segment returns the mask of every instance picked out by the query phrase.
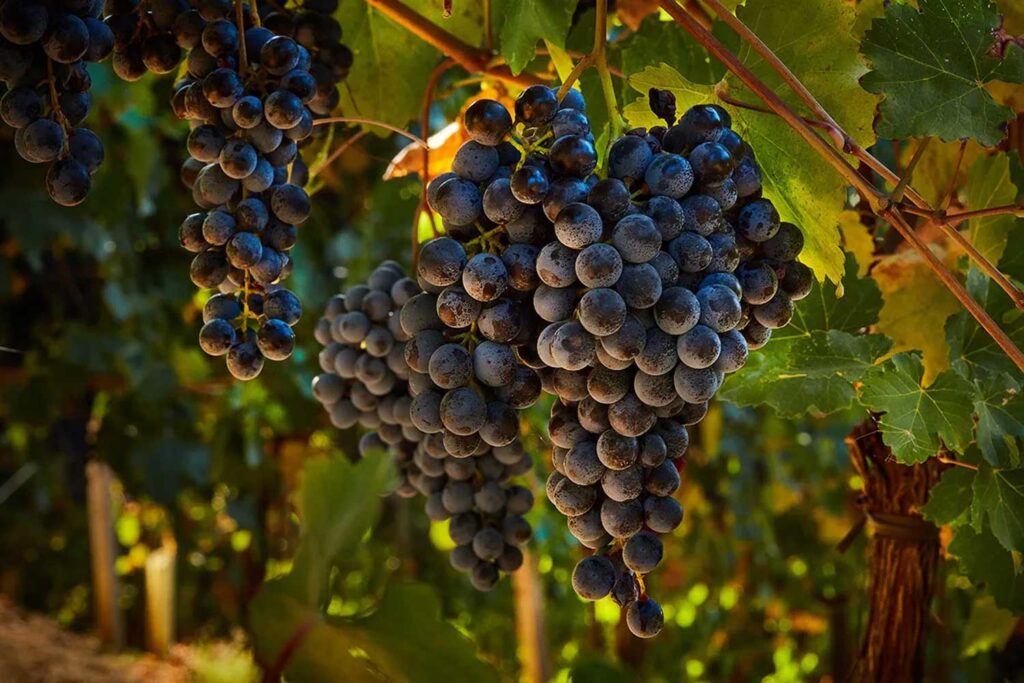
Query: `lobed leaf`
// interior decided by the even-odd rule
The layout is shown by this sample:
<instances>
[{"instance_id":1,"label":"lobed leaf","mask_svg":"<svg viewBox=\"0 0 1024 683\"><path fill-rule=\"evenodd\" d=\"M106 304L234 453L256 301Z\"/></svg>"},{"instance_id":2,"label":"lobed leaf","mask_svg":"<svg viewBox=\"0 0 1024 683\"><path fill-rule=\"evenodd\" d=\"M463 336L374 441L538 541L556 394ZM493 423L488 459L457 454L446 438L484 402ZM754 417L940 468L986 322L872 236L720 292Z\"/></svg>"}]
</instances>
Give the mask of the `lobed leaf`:
<instances>
[{"instance_id":1,"label":"lobed leaf","mask_svg":"<svg viewBox=\"0 0 1024 683\"><path fill-rule=\"evenodd\" d=\"M996 104L983 86L990 81L1024 82L1024 50L1011 43L1002 61L990 55L996 41L993 31L1000 26L1000 17L990 0L919 0L919 10L908 4L890 3L882 19L875 20L866 35L862 46L874 69L861 80L866 90L884 95L877 130L880 135L891 138L935 136L948 140L971 136L987 147L994 145L1004 136L1000 127L1014 116L1011 109Z\"/></svg>"},{"instance_id":2,"label":"lobed leaf","mask_svg":"<svg viewBox=\"0 0 1024 683\"><path fill-rule=\"evenodd\" d=\"M906 464L922 462L937 453L942 443L954 450L962 450L970 442L973 429L972 406L965 399L971 391L970 383L951 370L943 371L929 387L922 386L923 364L918 354L900 353L885 363L873 368L865 375L860 394L860 401L874 412L883 413L878 422L884 441L892 450L897 461Z\"/></svg>"}]
</instances>

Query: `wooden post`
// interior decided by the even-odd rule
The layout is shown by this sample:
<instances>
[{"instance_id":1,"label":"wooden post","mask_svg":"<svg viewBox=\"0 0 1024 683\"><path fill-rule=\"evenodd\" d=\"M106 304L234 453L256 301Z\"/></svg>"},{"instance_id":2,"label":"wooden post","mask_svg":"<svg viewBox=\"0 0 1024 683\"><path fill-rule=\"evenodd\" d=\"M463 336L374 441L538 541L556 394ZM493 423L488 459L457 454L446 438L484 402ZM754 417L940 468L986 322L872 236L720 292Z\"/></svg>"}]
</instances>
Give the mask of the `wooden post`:
<instances>
[{"instance_id":1,"label":"wooden post","mask_svg":"<svg viewBox=\"0 0 1024 683\"><path fill-rule=\"evenodd\" d=\"M175 638L175 625L176 615L175 606L176 544L173 540L165 541L163 546L151 552L145 562L145 573L146 644L149 651L161 657L166 656Z\"/></svg>"},{"instance_id":2,"label":"wooden post","mask_svg":"<svg viewBox=\"0 0 1024 683\"><path fill-rule=\"evenodd\" d=\"M98 633L101 642L108 647L119 650L124 644L124 625L119 606L119 581L114 567L117 555L112 508L112 487L114 476L110 468L102 462L91 460L86 464L87 490L87 503L95 614Z\"/></svg>"},{"instance_id":3,"label":"wooden post","mask_svg":"<svg viewBox=\"0 0 1024 683\"><path fill-rule=\"evenodd\" d=\"M914 466L898 465L883 441L875 421L870 419L856 427L847 439L852 464L864 482L864 492L860 501L873 533L869 542L869 613L860 654L850 678L854 683L918 683L925 680L923 653L940 547L937 529L916 512L927 501L930 490L939 480L945 466L935 458Z\"/></svg>"},{"instance_id":4,"label":"wooden post","mask_svg":"<svg viewBox=\"0 0 1024 683\"><path fill-rule=\"evenodd\" d=\"M524 560L523 565L519 570L512 574L518 647L518 655L523 673L522 680L532 683L544 683L550 679L551 671L547 648L547 642L543 593L535 556L525 546L523 550Z\"/></svg>"}]
</instances>

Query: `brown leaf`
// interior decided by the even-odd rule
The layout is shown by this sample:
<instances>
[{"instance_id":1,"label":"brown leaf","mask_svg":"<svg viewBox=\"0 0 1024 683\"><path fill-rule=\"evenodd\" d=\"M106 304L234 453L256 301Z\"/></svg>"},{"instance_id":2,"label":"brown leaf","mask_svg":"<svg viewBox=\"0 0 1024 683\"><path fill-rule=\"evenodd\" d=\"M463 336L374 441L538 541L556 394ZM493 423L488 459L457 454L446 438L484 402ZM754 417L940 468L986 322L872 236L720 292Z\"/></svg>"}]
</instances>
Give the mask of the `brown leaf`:
<instances>
[{"instance_id":1,"label":"brown leaf","mask_svg":"<svg viewBox=\"0 0 1024 683\"><path fill-rule=\"evenodd\" d=\"M461 124L462 118L466 108L479 99L496 99L512 111L515 103L504 91L499 92L493 89L485 89L470 99L464 104L457 121L450 123L427 139L430 151L428 174L427 182L434 177L450 170L453 159L460 146L469 138ZM399 178L412 174L422 174L424 149L415 143L411 143L399 151L391 161L383 176L384 181Z\"/></svg>"},{"instance_id":2,"label":"brown leaf","mask_svg":"<svg viewBox=\"0 0 1024 683\"><path fill-rule=\"evenodd\" d=\"M639 27L644 18L651 14L658 12L659 6L657 0L619 0L616 3L616 12L621 22L635 32Z\"/></svg>"}]
</instances>

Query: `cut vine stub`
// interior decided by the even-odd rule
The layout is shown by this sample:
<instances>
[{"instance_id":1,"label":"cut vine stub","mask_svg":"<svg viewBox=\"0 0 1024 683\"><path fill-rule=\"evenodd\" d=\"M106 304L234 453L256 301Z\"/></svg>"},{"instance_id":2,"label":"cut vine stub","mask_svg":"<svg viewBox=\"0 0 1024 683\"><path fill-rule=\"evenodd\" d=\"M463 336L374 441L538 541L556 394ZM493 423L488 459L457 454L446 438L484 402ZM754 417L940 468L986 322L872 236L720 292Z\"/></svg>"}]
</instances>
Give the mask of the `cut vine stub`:
<instances>
[{"instance_id":1,"label":"cut vine stub","mask_svg":"<svg viewBox=\"0 0 1024 683\"><path fill-rule=\"evenodd\" d=\"M650 88L648 93L649 105L653 113L661 119L665 121L667 126L671 126L675 123L677 118L676 107L676 99L674 94L669 91L655 88Z\"/></svg>"}]
</instances>

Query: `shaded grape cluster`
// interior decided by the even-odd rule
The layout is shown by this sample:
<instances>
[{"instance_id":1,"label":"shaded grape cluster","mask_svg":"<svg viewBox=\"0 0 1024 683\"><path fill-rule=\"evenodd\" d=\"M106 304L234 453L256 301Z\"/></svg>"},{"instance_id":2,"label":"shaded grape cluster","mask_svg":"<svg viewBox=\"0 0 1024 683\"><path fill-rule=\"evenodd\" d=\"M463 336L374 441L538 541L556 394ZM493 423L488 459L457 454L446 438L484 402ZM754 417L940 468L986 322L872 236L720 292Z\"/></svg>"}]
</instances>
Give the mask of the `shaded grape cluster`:
<instances>
[{"instance_id":1,"label":"shaded grape cluster","mask_svg":"<svg viewBox=\"0 0 1024 683\"><path fill-rule=\"evenodd\" d=\"M732 129L727 111L711 105L691 108L675 126L631 131L610 145L605 179L590 179L587 195L564 205L553 219L553 238L540 249L536 264L540 283L533 298L535 312L548 324L537 338L537 354L547 368L544 386L558 397L549 422L554 471L547 482L548 499L568 518L569 531L584 545L597 551L576 565L572 584L582 598L594 600L610 595L626 612L627 625L637 637L657 635L664 623L660 606L647 595L643 578L658 565L664 552L659 535L671 532L682 522L683 510L674 498L689 441L687 427L700 421L726 375L743 367L750 351L767 343L772 330L786 325L793 314L793 301L808 295L811 271L795 260L804 242L797 227L782 222L772 203L761 196L760 172L751 149Z\"/></svg>"},{"instance_id":2,"label":"shaded grape cluster","mask_svg":"<svg viewBox=\"0 0 1024 683\"><path fill-rule=\"evenodd\" d=\"M16 131L14 138L17 153L29 163L48 164L45 181L47 192L53 201L64 206L74 206L85 200L92 187L91 177L104 161L104 147L99 137L83 125L91 105L91 79L86 63L104 61L112 51L115 36L99 18L102 8L102 0L6 0L0 3L0 78L7 87L0 100L0 118Z\"/></svg>"},{"instance_id":3,"label":"shaded grape cluster","mask_svg":"<svg viewBox=\"0 0 1024 683\"><path fill-rule=\"evenodd\" d=\"M452 455L450 436L423 422L422 401L443 391L427 374L410 369L408 358L416 361L425 330L441 330L437 315L421 317L417 308L425 300L418 284L405 276L395 262L386 262L373 271L366 285L357 285L330 301L324 316L317 324L316 337L324 346L319 358L323 373L313 380L313 393L328 411L333 425L343 429L359 425L372 431L360 438L360 452L384 447L393 454L402 477L396 493L407 498L420 493L426 497L426 514L434 521L449 520L449 534L457 545L450 557L454 567L469 574L472 584L480 590L491 590L502 573L516 571L524 560L520 547L533 533L524 516L533 505L533 495L524 487L511 483L512 478L526 473L533 465L518 440L518 417L506 414L498 426L502 438L495 438L488 429L481 430L487 439L477 438L468 450L463 443Z\"/></svg>"}]
</instances>

